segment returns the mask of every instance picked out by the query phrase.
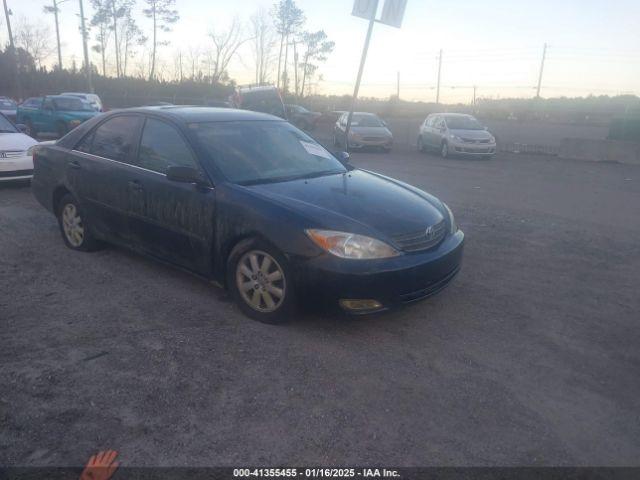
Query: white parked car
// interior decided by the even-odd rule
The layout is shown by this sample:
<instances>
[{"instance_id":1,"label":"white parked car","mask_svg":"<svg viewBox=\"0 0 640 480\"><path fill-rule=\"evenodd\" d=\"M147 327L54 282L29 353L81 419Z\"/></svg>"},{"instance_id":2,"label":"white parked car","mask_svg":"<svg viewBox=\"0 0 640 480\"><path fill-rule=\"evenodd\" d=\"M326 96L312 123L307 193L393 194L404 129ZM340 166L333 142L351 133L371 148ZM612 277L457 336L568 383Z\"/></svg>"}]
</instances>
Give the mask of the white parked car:
<instances>
[{"instance_id":1,"label":"white parked car","mask_svg":"<svg viewBox=\"0 0 640 480\"><path fill-rule=\"evenodd\" d=\"M429 115L420 127L418 138L418 150L423 152L430 149L438 151L443 158L455 155L481 156L489 159L496 153L496 139L475 117L465 114L437 113Z\"/></svg>"},{"instance_id":2,"label":"white parked car","mask_svg":"<svg viewBox=\"0 0 640 480\"><path fill-rule=\"evenodd\" d=\"M36 140L25 134L2 114L0 114L0 182L6 181L30 179L33 175L33 160L29 149L38 143Z\"/></svg>"}]
</instances>

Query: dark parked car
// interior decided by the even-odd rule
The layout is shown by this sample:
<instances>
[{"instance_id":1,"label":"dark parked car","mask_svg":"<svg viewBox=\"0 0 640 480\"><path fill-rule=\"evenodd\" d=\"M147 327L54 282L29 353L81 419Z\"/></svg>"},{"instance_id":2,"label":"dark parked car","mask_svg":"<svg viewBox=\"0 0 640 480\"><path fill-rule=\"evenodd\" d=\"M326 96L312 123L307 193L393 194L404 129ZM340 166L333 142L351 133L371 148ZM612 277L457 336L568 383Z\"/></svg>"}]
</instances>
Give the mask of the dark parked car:
<instances>
[{"instance_id":1,"label":"dark parked car","mask_svg":"<svg viewBox=\"0 0 640 480\"><path fill-rule=\"evenodd\" d=\"M286 104L285 106L288 120L296 126L304 130L310 131L314 129L322 115L318 112L311 111L300 105Z\"/></svg>"},{"instance_id":2,"label":"dark parked car","mask_svg":"<svg viewBox=\"0 0 640 480\"><path fill-rule=\"evenodd\" d=\"M280 118L252 112L198 107L159 107L116 111L88 121L56 143L35 148L33 191L40 203L57 216L64 241L72 250L93 251L104 241L118 244L186 268L226 286L247 316L273 324L288 319L297 300L323 300L352 313L371 313L424 298L444 288L458 272L461 264L464 238L446 204L418 189L381 175L349 166L346 154L334 156L306 134Z\"/></svg>"},{"instance_id":3,"label":"dark parked car","mask_svg":"<svg viewBox=\"0 0 640 480\"><path fill-rule=\"evenodd\" d=\"M279 90L274 86L262 85L256 86L246 86L238 87L234 93L229 99L229 102L233 108L248 110L274 115L284 119L287 119L285 108Z\"/></svg>"}]
</instances>

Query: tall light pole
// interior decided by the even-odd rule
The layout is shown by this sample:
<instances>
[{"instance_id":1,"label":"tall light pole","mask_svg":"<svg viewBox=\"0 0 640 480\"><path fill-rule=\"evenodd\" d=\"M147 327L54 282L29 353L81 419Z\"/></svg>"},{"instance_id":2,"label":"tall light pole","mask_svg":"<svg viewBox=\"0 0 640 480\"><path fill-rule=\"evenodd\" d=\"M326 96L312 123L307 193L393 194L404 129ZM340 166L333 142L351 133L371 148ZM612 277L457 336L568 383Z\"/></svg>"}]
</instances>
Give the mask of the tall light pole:
<instances>
[{"instance_id":1,"label":"tall light pole","mask_svg":"<svg viewBox=\"0 0 640 480\"><path fill-rule=\"evenodd\" d=\"M346 150L349 150L349 134L350 132L353 114L355 109L362 77L373 29L376 20L376 16L378 5L378 0L374 0L374 6L372 9L373 13L370 18L364 46L355 86L350 110L348 115L346 128L345 129L345 146Z\"/></svg>"},{"instance_id":2,"label":"tall light pole","mask_svg":"<svg viewBox=\"0 0 640 480\"><path fill-rule=\"evenodd\" d=\"M61 46L59 28L58 9L58 5L57 0L53 0L53 10L55 21L56 34L57 44L58 62L58 66L59 70L62 70L62 63Z\"/></svg>"},{"instance_id":3,"label":"tall light pole","mask_svg":"<svg viewBox=\"0 0 640 480\"><path fill-rule=\"evenodd\" d=\"M10 47L13 51L15 49L14 44L10 20L10 12L7 5L7 1L3 0L4 9L6 20L8 32Z\"/></svg>"},{"instance_id":4,"label":"tall light pole","mask_svg":"<svg viewBox=\"0 0 640 480\"><path fill-rule=\"evenodd\" d=\"M541 64L538 81L537 88L536 98L540 98L541 87L544 69L546 57L547 49L547 44L545 43L543 48L543 52Z\"/></svg>"},{"instance_id":5,"label":"tall light pole","mask_svg":"<svg viewBox=\"0 0 640 480\"><path fill-rule=\"evenodd\" d=\"M436 104L440 104L440 91L441 75L442 59L443 51L444 50L440 49L438 59L438 72L437 83L436 100Z\"/></svg>"},{"instance_id":6,"label":"tall light pole","mask_svg":"<svg viewBox=\"0 0 640 480\"><path fill-rule=\"evenodd\" d=\"M84 55L85 71L87 82L88 89L90 93L94 93L92 82L91 65L90 67L89 58L87 40L88 35L87 33L84 14L83 5L83 0L79 0L80 15L81 21L81 28L83 40L83 51Z\"/></svg>"}]
</instances>

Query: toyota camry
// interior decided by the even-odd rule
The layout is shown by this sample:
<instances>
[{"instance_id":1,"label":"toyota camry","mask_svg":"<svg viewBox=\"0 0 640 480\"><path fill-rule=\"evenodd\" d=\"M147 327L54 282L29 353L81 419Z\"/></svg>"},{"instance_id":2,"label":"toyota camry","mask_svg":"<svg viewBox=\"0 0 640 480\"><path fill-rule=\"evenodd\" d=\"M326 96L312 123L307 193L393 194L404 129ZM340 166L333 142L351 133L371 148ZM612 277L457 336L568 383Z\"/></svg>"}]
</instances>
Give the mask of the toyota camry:
<instances>
[{"instance_id":1,"label":"toyota camry","mask_svg":"<svg viewBox=\"0 0 640 480\"><path fill-rule=\"evenodd\" d=\"M33 191L39 202L57 217L64 243L75 251L94 251L105 243L117 244L197 273L230 290L239 307L250 317L268 323L279 323L291 317L297 303L311 301L327 302L353 314L367 314L420 300L442 290L460 270L464 239L449 208L432 195L392 178L352 166L346 153L332 154L304 132L275 116L240 110L167 106L116 111L89 120L53 144L35 147Z\"/></svg>"}]
</instances>

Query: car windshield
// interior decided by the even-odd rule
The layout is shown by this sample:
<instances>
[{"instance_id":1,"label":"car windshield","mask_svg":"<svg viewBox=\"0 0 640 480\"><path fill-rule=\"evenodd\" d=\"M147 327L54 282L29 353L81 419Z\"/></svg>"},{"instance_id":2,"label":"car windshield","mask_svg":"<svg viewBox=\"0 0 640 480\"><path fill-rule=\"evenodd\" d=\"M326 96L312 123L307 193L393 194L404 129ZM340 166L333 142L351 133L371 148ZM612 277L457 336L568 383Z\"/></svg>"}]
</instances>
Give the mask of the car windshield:
<instances>
[{"instance_id":1,"label":"car windshield","mask_svg":"<svg viewBox=\"0 0 640 480\"><path fill-rule=\"evenodd\" d=\"M468 130L484 130L483 126L473 117L469 116L446 116L446 122L449 129Z\"/></svg>"},{"instance_id":2,"label":"car windshield","mask_svg":"<svg viewBox=\"0 0 640 480\"><path fill-rule=\"evenodd\" d=\"M18 131L15 127L7 118L2 115L0 115L0 133L15 133Z\"/></svg>"},{"instance_id":3,"label":"car windshield","mask_svg":"<svg viewBox=\"0 0 640 480\"><path fill-rule=\"evenodd\" d=\"M5 99L0 99L0 109L14 109L17 107L16 103L11 100Z\"/></svg>"},{"instance_id":4,"label":"car windshield","mask_svg":"<svg viewBox=\"0 0 640 480\"><path fill-rule=\"evenodd\" d=\"M264 121L242 121L238 122L191 123L190 128L215 164L230 181L240 184L256 184L345 173L346 169L335 157L313 139L286 122Z\"/></svg>"},{"instance_id":5,"label":"car windshield","mask_svg":"<svg viewBox=\"0 0 640 480\"><path fill-rule=\"evenodd\" d=\"M373 115L354 115L352 119L352 126L367 127L382 127L384 126L381 120L377 117Z\"/></svg>"},{"instance_id":6,"label":"car windshield","mask_svg":"<svg viewBox=\"0 0 640 480\"><path fill-rule=\"evenodd\" d=\"M66 111L92 111L94 110L89 103L78 98L65 97L67 98L59 98L53 99L57 110Z\"/></svg>"}]
</instances>

